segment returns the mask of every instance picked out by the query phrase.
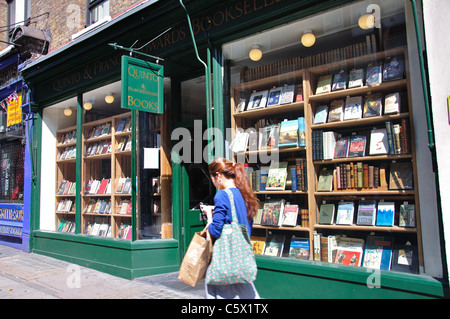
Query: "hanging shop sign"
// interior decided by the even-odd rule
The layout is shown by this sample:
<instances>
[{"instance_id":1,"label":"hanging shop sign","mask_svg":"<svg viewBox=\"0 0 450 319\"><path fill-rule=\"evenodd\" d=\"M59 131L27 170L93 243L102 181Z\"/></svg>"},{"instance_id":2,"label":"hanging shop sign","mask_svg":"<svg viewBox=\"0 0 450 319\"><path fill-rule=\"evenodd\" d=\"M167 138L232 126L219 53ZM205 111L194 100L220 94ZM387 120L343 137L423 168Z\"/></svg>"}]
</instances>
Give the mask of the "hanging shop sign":
<instances>
[{"instance_id":1,"label":"hanging shop sign","mask_svg":"<svg viewBox=\"0 0 450 319\"><path fill-rule=\"evenodd\" d=\"M6 100L7 100L6 105L7 103L7 127L9 127L22 122L22 93L18 92L20 93L15 93L10 95Z\"/></svg>"},{"instance_id":2,"label":"hanging shop sign","mask_svg":"<svg viewBox=\"0 0 450 319\"><path fill-rule=\"evenodd\" d=\"M121 107L141 111L162 114L163 112L163 83L164 79L163 66L127 56L122 56L122 82Z\"/></svg>"}]
</instances>

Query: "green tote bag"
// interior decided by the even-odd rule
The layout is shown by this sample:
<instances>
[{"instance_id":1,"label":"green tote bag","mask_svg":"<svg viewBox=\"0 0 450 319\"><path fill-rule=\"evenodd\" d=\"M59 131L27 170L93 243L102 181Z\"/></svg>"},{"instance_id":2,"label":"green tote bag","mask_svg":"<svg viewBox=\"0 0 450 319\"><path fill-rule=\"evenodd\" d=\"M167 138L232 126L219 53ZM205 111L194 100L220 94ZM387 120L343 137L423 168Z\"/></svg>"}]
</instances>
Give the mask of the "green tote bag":
<instances>
[{"instance_id":1,"label":"green tote bag","mask_svg":"<svg viewBox=\"0 0 450 319\"><path fill-rule=\"evenodd\" d=\"M206 283L212 285L227 285L239 283L251 283L256 279L257 269L255 258L250 242L246 226L239 224L234 203L234 196L230 190L226 189L230 201L232 213L232 223L224 225L221 235L216 241L213 248L212 260L206 274Z\"/></svg>"}]
</instances>

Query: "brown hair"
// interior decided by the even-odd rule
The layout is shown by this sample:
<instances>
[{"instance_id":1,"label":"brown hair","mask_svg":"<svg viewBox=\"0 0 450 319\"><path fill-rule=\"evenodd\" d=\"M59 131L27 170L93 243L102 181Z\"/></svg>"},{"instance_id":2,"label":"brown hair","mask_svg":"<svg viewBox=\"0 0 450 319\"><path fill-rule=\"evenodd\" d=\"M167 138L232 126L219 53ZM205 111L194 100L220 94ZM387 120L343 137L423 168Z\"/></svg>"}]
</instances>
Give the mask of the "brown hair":
<instances>
[{"instance_id":1,"label":"brown hair","mask_svg":"<svg viewBox=\"0 0 450 319\"><path fill-rule=\"evenodd\" d=\"M208 167L209 174L213 176L218 173L222 173L225 177L234 179L236 186L240 191L242 195L246 205L247 211L247 217L250 222L256 214L259 207L259 200L253 192L250 186L248 178L244 170L244 165L239 163L234 163L224 158L216 158Z\"/></svg>"}]
</instances>

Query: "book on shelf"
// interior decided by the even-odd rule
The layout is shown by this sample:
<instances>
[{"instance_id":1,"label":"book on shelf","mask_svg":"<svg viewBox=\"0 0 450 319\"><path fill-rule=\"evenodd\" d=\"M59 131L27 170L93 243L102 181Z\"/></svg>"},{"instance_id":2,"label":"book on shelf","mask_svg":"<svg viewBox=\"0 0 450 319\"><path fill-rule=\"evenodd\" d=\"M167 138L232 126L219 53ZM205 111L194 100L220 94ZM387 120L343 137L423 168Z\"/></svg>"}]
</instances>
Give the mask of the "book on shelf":
<instances>
[{"instance_id":1,"label":"book on shelf","mask_svg":"<svg viewBox=\"0 0 450 319\"><path fill-rule=\"evenodd\" d=\"M279 124L270 124L270 125L263 127L261 131L262 135L259 144L259 148L260 150L278 148L278 144Z\"/></svg>"},{"instance_id":2,"label":"book on shelf","mask_svg":"<svg viewBox=\"0 0 450 319\"><path fill-rule=\"evenodd\" d=\"M390 270L391 266L392 253L393 245L393 238L389 236L380 236L368 235L366 241L366 245L364 251L364 256L363 267L371 269Z\"/></svg>"},{"instance_id":3,"label":"book on shelf","mask_svg":"<svg viewBox=\"0 0 450 319\"><path fill-rule=\"evenodd\" d=\"M332 75L324 75L319 77L315 94L319 94L331 92L332 79L333 79Z\"/></svg>"},{"instance_id":4,"label":"book on shelf","mask_svg":"<svg viewBox=\"0 0 450 319\"><path fill-rule=\"evenodd\" d=\"M126 142L124 147L124 151L129 151L131 150L132 140L131 138L128 138Z\"/></svg>"},{"instance_id":5,"label":"book on shelf","mask_svg":"<svg viewBox=\"0 0 450 319\"><path fill-rule=\"evenodd\" d=\"M349 75L349 79L348 88L352 88L365 86L364 85L364 69L362 68L358 68L360 69L354 69L350 71Z\"/></svg>"},{"instance_id":6,"label":"book on shelf","mask_svg":"<svg viewBox=\"0 0 450 319\"><path fill-rule=\"evenodd\" d=\"M297 102L303 102L303 87L301 84L297 86L297 90L295 98L296 103Z\"/></svg>"},{"instance_id":7,"label":"book on shelf","mask_svg":"<svg viewBox=\"0 0 450 319\"><path fill-rule=\"evenodd\" d=\"M294 103L294 95L295 85L286 85L282 87L282 89L280 97L280 104Z\"/></svg>"},{"instance_id":8,"label":"book on shelf","mask_svg":"<svg viewBox=\"0 0 450 319\"><path fill-rule=\"evenodd\" d=\"M261 138L262 134L263 133L252 130L248 133L248 150L251 151L257 151L258 149L259 141Z\"/></svg>"},{"instance_id":9,"label":"book on shelf","mask_svg":"<svg viewBox=\"0 0 450 319\"><path fill-rule=\"evenodd\" d=\"M120 177L117 183L116 190L115 188L115 193L122 193L123 191L124 186L126 179L125 177Z\"/></svg>"},{"instance_id":10,"label":"book on shelf","mask_svg":"<svg viewBox=\"0 0 450 319\"><path fill-rule=\"evenodd\" d=\"M124 194L130 194L131 192L131 178L125 178L125 181L124 186L122 192Z\"/></svg>"},{"instance_id":11,"label":"book on shelf","mask_svg":"<svg viewBox=\"0 0 450 319\"><path fill-rule=\"evenodd\" d=\"M240 98L238 103L236 107L236 113L239 113L245 111L246 106L247 102L247 99L245 98Z\"/></svg>"},{"instance_id":12,"label":"book on shelf","mask_svg":"<svg viewBox=\"0 0 450 319\"><path fill-rule=\"evenodd\" d=\"M315 115L314 116L314 120L313 124L319 124L326 123L327 119L328 111L328 106L326 105L319 105L316 109Z\"/></svg>"},{"instance_id":13,"label":"book on shelf","mask_svg":"<svg viewBox=\"0 0 450 319\"><path fill-rule=\"evenodd\" d=\"M269 91L267 103L267 107L274 106L276 106L280 104L280 100L282 89L282 87L274 87Z\"/></svg>"},{"instance_id":14,"label":"book on shelf","mask_svg":"<svg viewBox=\"0 0 450 319\"><path fill-rule=\"evenodd\" d=\"M298 145L299 119L294 119L296 120L285 120L280 123L280 127L278 145L279 148L288 147L297 147Z\"/></svg>"},{"instance_id":15,"label":"book on shelf","mask_svg":"<svg viewBox=\"0 0 450 319\"><path fill-rule=\"evenodd\" d=\"M336 142L335 149L334 158L344 158L348 156L348 153L350 141L350 137L348 136L339 136Z\"/></svg>"},{"instance_id":16,"label":"book on shelf","mask_svg":"<svg viewBox=\"0 0 450 319\"><path fill-rule=\"evenodd\" d=\"M107 189L108 184L110 180L110 179L103 178L100 183L97 193L98 194L105 194Z\"/></svg>"},{"instance_id":17,"label":"book on shelf","mask_svg":"<svg viewBox=\"0 0 450 319\"><path fill-rule=\"evenodd\" d=\"M400 113L401 105L401 99L400 94L401 93L398 92L394 93L388 94L385 96L384 103L384 114L393 114Z\"/></svg>"},{"instance_id":18,"label":"book on shelf","mask_svg":"<svg viewBox=\"0 0 450 319\"><path fill-rule=\"evenodd\" d=\"M395 202L388 202L380 201L378 204L377 210L376 223L377 226L393 226L394 224L395 212Z\"/></svg>"},{"instance_id":19,"label":"book on shelf","mask_svg":"<svg viewBox=\"0 0 450 319\"><path fill-rule=\"evenodd\" d=\"M59 185L58 189L56 193L56 195L61 195L63 194L67 184L70 181L64 180L63 179Z\"/></svg>"},{"instance_id":20,"label":"book on shelf","mask_svg":"<svg viewBox=\"0 0 450 319\"><path fill-rule=\"evenodd\" d=\"M414 274L419 274L418 255L418 251L417 246L413 245L409 243L403 244L397 244L395 243L393 247L393 251L391 265L391 270L396 271Z\"/></svg>"},{"instance_id":21,"label":"book on shelf","mask_svg":"<svg viewBox=\"0 0 450 319\"><path fill-rule=\"evenodd\" d=\"M285 238L285 236L280 234L269 234L266 239L264 251L264 255L269 256L281 257L283 253Z\"/></svg>"},{"instance_id":22,"label":"book on shelf","mask_svg":"<svg viewBox=\"0 0 450 319\"><path fill-rule=\"evenodd\" d=\"M288 181L290 178L291 184L291 190L293 191L297 191L298 189L297 178L296 167L294 164L292 167L292 165L288 167L290 174L288 174Z\"/></svg>"},{"instance_id":23,"label":"book on shelf","mask_svg":"<svg viewBox=\"0 0 450 319\"><path fill-rule=\"evenodd\" d=\"M333 187L333 170L324 168L320 171L318 180L317 191L320 192L328 192L332 191Z\"/></svg>"},{"instance_id":24,"label":"book on shelf","mask_svg":"<svg viewBox=\"0 0 450 319\"><path fill-rule=\"evenodd\" d=\"M303 147L306 146L306 135L305 122L305 118L303 117L298 117L298 145L299 147Z\"/></svg>"},{"instance_id":25,"label":"book on shelf","mask_svg":"<svg viewBox=\"0 0 450 319\"><path fill-rule=\"evenodd\" d=\"M317 233L317 231L314 231L313 236L313 260L316 261L325 261L322 256L322 247L321 242L322 238L321 234ZM324 255L326 256L327 257L325 253Z\"/></svg>"},{"instance_id":26,"label":"book on shelf","mask_svg":"<svg viewBox=\"0 0 450 319\"><path fill-rule=\"evenodd\" d=\"M376 86L381 84L382 82L382 68L381 64L369 64L367 68L366 81L366 85L369 86Z\"/></svg>"},{"instance_id":27,"label":"book on shelf","mask_svg":"<svg viewBox=\"0 0 450 319\"><path fill-rule=\"evenodd\" d=\"M309 213L308 209L304 208L301 208L300 211L300 225L303 227L308 228L309 226Z\"/></svg>"},{"instance_id":28,"label":"book on shelf","mask_svg":"<svg viewBox=\"0 0 450 319\"><path fill-rule=\"evenodd\" d=\"M284 226L289 226L293 227L297 225L297 221L299 212L299 209L298 205L292 204L285 204L284 208L282 216L283 216L281 225Z\"/></svg>"},{"instance_id":29,"label":"book on shelf","mask_svg":"<svg viewBox=\"0 0 450 319\"><path fill-rule=\"evenodd\" d=\"M250 239L253 252L256 255L262 255L264 252L266 237L262 236L251 236L251 239Z\"/></svg>"},{"instance_id":30,"label":"book on shelf","mask_svg":"<svg viewBox=\"0 0 450 319\"><path fill-rule=\"evenodd\" d=\"M357 225L367 225L374 226L375 224L377 210L376 201L374 200L360 200L358 205L357 220Z\"/></svg>"},{"instance_id":31,"label":"book on shelf","mask_svg":"<svg viewBox=\"0 0 450 319\"><path fill-rule=\"evenodd\" d=\"M389 150L389 154L395 154L394 138L394 134L392 122L390 121L386 121L385 124L387 135L388 144Z\"/></svg>"},{"instance_id":32,"label":"book on shelf","mask_svg":"<svg viewBox=\"0 0 450 319\"><path fill-rule=\"evenodd\" d=\"M347 74L343 69L342 71L338 73L333 76L332 89L332 91L343 90L347 88Z\"/></svg>"},{"instance_id":33,"label":"book on shelf","mask_svg":"<svg viewBox=\"0 0 450 319\"><path fill-rule=\"evenodd\" d=\"M382 155L389 154L389 151L388 136L386 128L375 128L377 129L372 129L370 133L370 139L369 154L372 155Z\"/></svg>"},{"instance_id":34,"label":"book on shelf","mask_svg":"<svg viewBox=\"0 0 450 319\"><path fill-rule=\"evenodd\" d=\"M120 133L124 130L125 124L126 123L128 118L126 117L122 117L119 122L117 126L115 131L116 133Z\"/></svg>"},{"instance_id":35,"label":"book on shelf","mask_svg":"<svg viewBox=\"0 0 450 319\"><path fill-rule=\"evenodd\" d=\"M362 116L362 96L358 96L350 97L350 96L346 98L346 99L344 111L344 120L360 119Z\"/></svg>"},{"instance_id":36,"label":"book on shelf","mask_svg":"<svg viewBox=\"0 0 450 319\"><path fill-rule=\"evenodd\" d=\"M364 246L364 240L359 238L351 238L344 235L330 235L327 242L328 246L328 255L328 261L332 263L336 263L349 265L356 266L361 266Z\"/></svg>"},{"instance_id":37,"label":"book on shelf","mask_svg":"<svg viewBox=\"0 0 450 319\"><path fill-rule=\"evenodd\" d=\"M117 238L124 239L131 239L132 237L132 225L122 224L119 226L119 230L117 234Z\"/></svg>"},{"instance_id":38,"label":"book on shelf","mask_svg":"<svg viewBox=\"0 0 450 319\"><path fill-rule=\"evenodd\" d=\"M352 202L345 202L343 201L338 203L337 211L336 216L336 224L339 225L351 225L353 224L354 214L354 203Z\"/></svg>"},{"instance_id":39,"label":"book on shelf","mask_svg":"<svg viewBox=\"0 0 450 319\"><path fill-rule=\"evenodd\" d=\"M381 94L376 94L372 95L369 95L365 97L364 105L363 110L363 118L365 118L377 116L381 116L382 114L382 98Z\"/></svg>"},{"instance_id":40,"label":"book on shelf","mask_svg":"<svg viewBox=\"0 0 450 319\"><path fill-rule=\"evenodd\" d=\"M292 258L305 260L309 260L310 256L310 245L309 240L308 238L304 238L292 236L290 241L289 254L289 258Z\"/></svg>"},{"instance_id":41,"label":"book on shelf","mask_svg":"<svg viewBox=\"0 0 450 319\"><path fill-rule=\"evenodd\" d=\"M237 131L235 137L232 142L230 147L231 147L232 152L237 153L241 152L245 152L247 149L248 141L249 137L249 133L247 132L243 132Z\"/></svg>"},{"instance_id":42,"label":"book on shelf","mask_svg":"<svg viewBox=\"0 0 450 319\"><path fill-rule=\"evenodd\" d=\"M343 121L344 117L344 107L345 103L344 100L335 100L331 102L328 114L328 122L330 122Z\"/></svg>"},{"instance_id":43,"label":"book on shelf","mask_svg":"<svg viewBox=\"0 0 450 319\"><path fill-rule=\"evenodd\" d=\"M403 59L399 57L397 57L387 58L384 64L383 73L383 82L398 80L399 80L403 79L404 67Z\"/></svg>"},{"instance_id":44,"label":"book on shelf","mask_svg":"<svg viewBox=\"0 0 450 319\"><path fill-rule=\"evenodd\" d=\"M413 204L409 204L408 202L404 202L404 203L400 205L399 218L399 226L402 227L416 227L415 218L415 205Z\"/></svg>"},{"instance_id":45,"label":"book on shelf","mask_svg":"<svg viewBox=\"0 0 450 319\"><path fill-rule=\"evenodd\" d=\"M322 141L323 147L323 159L326 160L334 159L337 139L337 133L330 131L326 132L323 132L323 143Z\"/></svg>"},{"instance_id":46,"label":"book on shelf","mask_svg":"<svg viewBox=\"0 0 450 319\"><path fill-rule=\"evenodd\" d=\"M287 174L287 169L288 163L286 162L282 162L272 161L269 169L265 189L268 190L285 190L286 186Z\"/></svg>"},{"instance_id":47,"label":"book on shelf","mask_svg":"<svg viewBox=\"0 0 450 319\"><path fill-rule=\"evenodd\" d=\"M333 223L335 212L335 205L331 203L327 204L323 204L320 206L319 217L319 224L330 225Z\"/></svg>"},{"instance_id":48,"label":"book on shelf","mask_svg":"<svg viewBox=\"0 0 450 319\"><path fill-rule=\"evenodd\" d=\"M350 142L347 157L361 157L365 156L366 144L366 135L352 135L350 139Z\"/></svg>"},{"instance_id":49,"label":"book on shelf","mask_svg":"<svg viewBox=\"0 0 450 319\"><path fill-rule=\"evenodd\" d=\"M307 182L307 175L306 158L297 158L296 161L296 168L297 186L297 190L302 191L307 191L308 187Z\"/></svg>"},{"instance_id":50,"label":"book on shelf","mask_svg":"<svg viewBox=\"0 0 450 319\"><path fill-rule=\"evenodd\" d=\"M413 171L412 162L394 162L390 164L389 185L389 190L410 190L414 189L413 178Z\"/></svg>"},{"instance_id":51,"label":"book on shelf","mask_svg":"<svg viewBox=\"0 0 450 319\"><path fill-rule=\"evenodd\" d=\"M282 221L282 216L284 209L285 203L285 199L280 199L282 200L270 200L265 202L262 214L261 221L261 225L264 226L280 226Z\"/></svg>"},{"instance_id":52,"label":"book on shelf","mask_svg":"<svg viewBox=\"0 0 450 319\"><path fill-rule=\"evenodd\" d=\"M261 108L265 108L267 103L268 91L269 90L264 90L266 91L253 92L250 97L249 103L247 107L247 110L251 110Z\"/></svg>"}]
</instances>

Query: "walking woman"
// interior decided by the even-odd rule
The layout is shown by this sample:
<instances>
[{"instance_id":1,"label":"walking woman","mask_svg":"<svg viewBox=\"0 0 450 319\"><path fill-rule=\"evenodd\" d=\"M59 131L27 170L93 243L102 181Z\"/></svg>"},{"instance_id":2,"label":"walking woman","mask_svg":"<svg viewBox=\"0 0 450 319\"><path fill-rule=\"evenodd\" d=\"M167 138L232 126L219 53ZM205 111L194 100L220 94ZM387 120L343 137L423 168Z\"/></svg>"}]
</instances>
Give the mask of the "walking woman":
<instances>
[{"instance_id":1,"label":"walking woman","mask_svg":"<svg viewBox=\"0 0 450 319\"><path fill-rule=\"evenodd\" d=\"M253 220L260 203L250 187L250 184L244 170L243 164L237 164L222 158L218 158L211 163L208 168L213 184L218 190L214 198L214 206L212 221L209 225L208 229L212 237L217 239L221 235L224 224L231 224L232 218L230 200L226 191L228 188L233 194L237 217L240 224L245 225L250 239ZM205 283L206 289L206 298L211 299L259 299L260 297L253 283L242 283L226 285L211 285Z\"/></svg>"}]
</instances>

